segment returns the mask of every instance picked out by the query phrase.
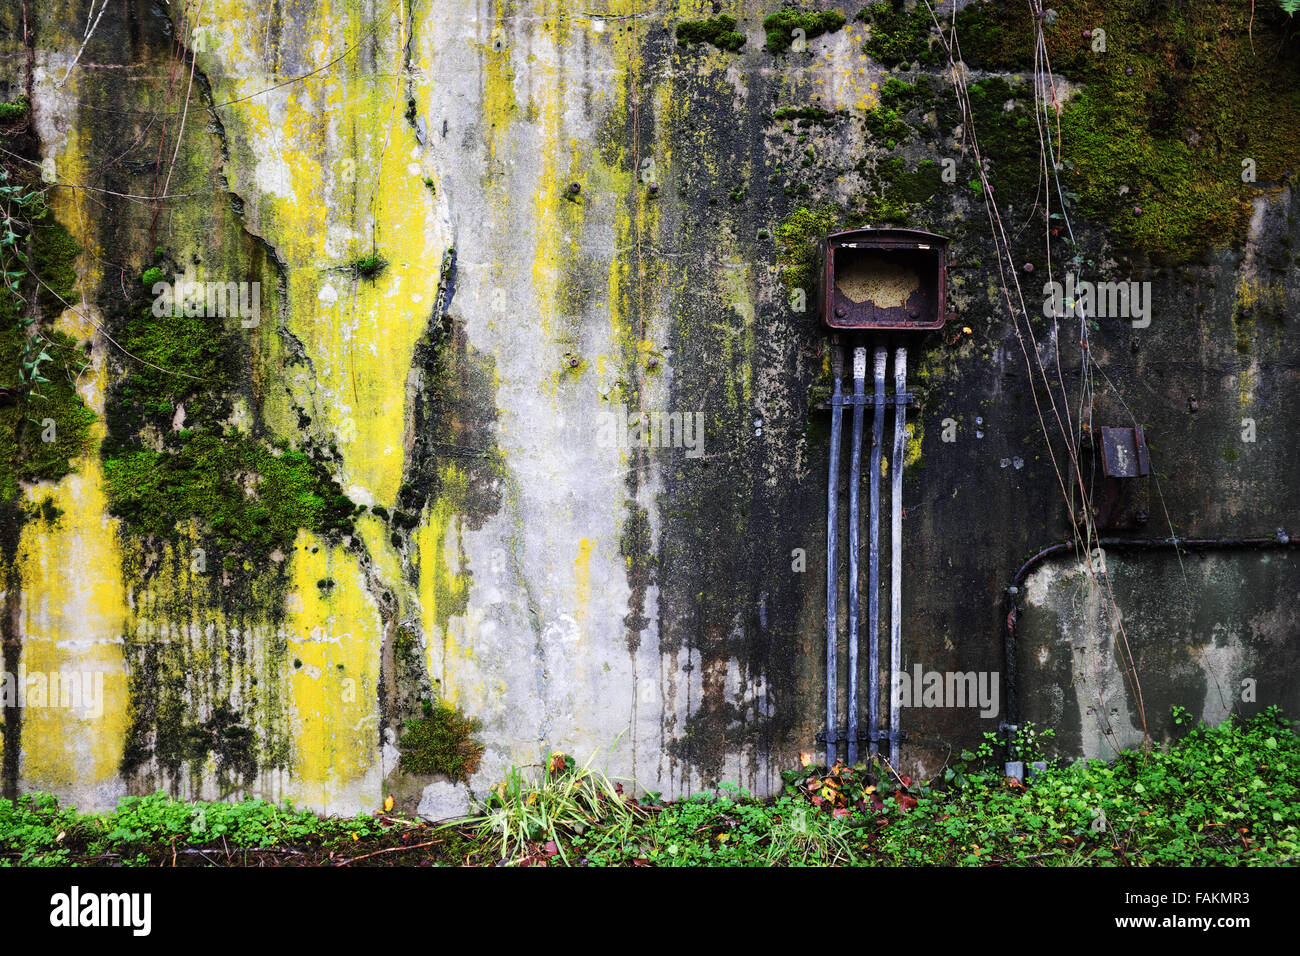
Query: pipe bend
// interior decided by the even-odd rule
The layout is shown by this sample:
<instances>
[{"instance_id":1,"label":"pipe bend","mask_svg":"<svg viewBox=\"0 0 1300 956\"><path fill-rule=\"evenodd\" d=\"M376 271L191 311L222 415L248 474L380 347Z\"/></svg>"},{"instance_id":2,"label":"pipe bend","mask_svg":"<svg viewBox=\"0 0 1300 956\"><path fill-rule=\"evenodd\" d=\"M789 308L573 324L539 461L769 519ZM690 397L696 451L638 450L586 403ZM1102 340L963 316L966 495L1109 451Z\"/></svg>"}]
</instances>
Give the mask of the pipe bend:
<instances>
[{"instance_id":1,"label":"pipe bend","mask_svg":"<svg viewBox=\"0 0 1300 956\"><path fill-rule=\"evenodd\" d=\"M1064 552L1077 550L1076 541L1068 540L1054 543L1043 547L1022 563L1005 590L1005 614L1003 625L1005 681L1007 698L1007 716L1005 724L1018 725L1018 702L1016 683L1016 625L1018 621L1020 588L1035 567L1049 558ZM1096 540L1100 548L1120 551L1158 550L1175 546L1181 549L1195 551L1264 549L1281 549L1294 548L1300 543L1293 539L1280 526L1272 536L1234 536L1199 538L1145 538L1103 537Z\"/></svg>"}]
</instances>

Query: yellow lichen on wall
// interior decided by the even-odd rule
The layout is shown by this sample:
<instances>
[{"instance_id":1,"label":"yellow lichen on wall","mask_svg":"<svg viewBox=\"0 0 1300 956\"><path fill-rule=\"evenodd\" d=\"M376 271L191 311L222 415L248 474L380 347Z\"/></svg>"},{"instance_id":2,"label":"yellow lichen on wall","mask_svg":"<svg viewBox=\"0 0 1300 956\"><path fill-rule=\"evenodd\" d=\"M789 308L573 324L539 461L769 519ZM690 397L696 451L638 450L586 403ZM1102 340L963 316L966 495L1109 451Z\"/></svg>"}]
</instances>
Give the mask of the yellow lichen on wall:
<instances>
[{"instance_id":1,"label":"yellow lichen on wall","mask_svg":"<svg viewBox=\"0 0 1300 956\"><path fill-rule=\"evenodd\" d=\"M752 406L753 368L755 348L755 326L756 306L750 265L728 249L720 250L723 267L720 271L723 299L731 308L733 313L726 322L715 323L720 351L725 357L726 364L735 369L735 374L726 379L727 401L738 414L745 414Z\"/></svg>"},{"instance_id":2,"label":"yellow lichen on wall","mask_svg":"<svg viewBox=\"0 0 1300 956\"><path fill-rule=\"evenodd\" d=\"M392 506L401 481L407 369L436 295L439 262L445 245L436 227L433 198L427 188L406 112L402 51L409 26L401 3L377 11L374 22L354 15L349 5L321 3L312 19L293 23L295 47L318 73L267 91L286 79L262 67L262 58L235 44L224 44L206 55L220 62L217 101L229 104L219 111L231 132L245 139L257 166L247 171L263 232L288 269L288 327L304 348L312 370L294 384L318 421L326 424L343 457L344 487L362 497ZM242 2L224 0L212 9L212 21L260 24L273 12ZM282 436L293 437L298 418L272 388L266 413ZM263 337L271 376L283 356L271 331ZM359 46L374 50L372 72L364 70ZM323 68L346 50L353 51L331 69ZM375 275L372 256L386 263Z\"/></svg>"},{"instance_id":3,"label":"yellow lichen on wall","mask_svg":"<svg viewBox=\"0 0 1300 956\"><path fill-rule=\"evenodd\" d=\"M60 513L53 523L37 519L24 524L18 550L19 575L23 585L20 631L23 639L21 666L27 699L22 716L22 778L24 788L77 793L112 785L118 775L129 719L127 680L121 646L126 610L116 521L107 515L98 445L104 436L101 418L92 427L93 448L74 462L75 471L54 484L42 483L23 489L27 502L35 504L49 500ZM105 375L102 351L83 375L79 390L87 405L102 415ZM82 319L68 311L57 325L73 336L86 332Z\"/></svg>"},{"instance_id":4,"label":"yellow lichen on wall","mask_svg":"<svg viewBox=\"0 0 1300 956\"><path fill-rule=\"evenodd\" d=\"M287 596L286 632L288 680L293 730L293 774L287 789L294 799L326 809L354 796L357 788L366 786L378 767L379 716L377 694L382 628L378 607L367 590L357 559L341 547L331 547L307 532L299 533L290 560L290 590Z\"/></svg>"},{"instance_id":5,"label":"yellow lichen on wall","mask_svg":"<svg viewBox=\"0 0 1300 956\"><path fill-rule=\"evenodd\" d=\"M13 677L24 685L21 776L24 788L79 793L111 787L117 778L129 720L127 677L121 645L126 610L116 521L108 517L98 447L104 436L103 414L106 379L104 346L100 342L77 384L81 398L96 415L86 453L72 462L73 472L55 483L42 482L22 489L28 505L48 502L58 515L55 521L29 520L22 529L16 561L22 586L20 628L22 643L21 673ZM45 194L52 212L82 250L77 260L78 288L93 288L100 278L100 254L90 216L75 189L55 188ZM71 126L59 130L63 138L50 144L53 169L60 184L86 182L88 165L81 131ZM76 299L56 320L56 328L78 340L90 339L96 332L88 306Z\"/></svg>"},{"instance_id":6,"label":"yellow lichen on wall","mask_svg":"<svg viewBox=\"0 0 1300 956\"><path fill-rule=\"evenodd\" d=\"M441 494L423 512L420 525L413 533L422 625L427 643L427 663L429 674L441 682L442 694L453 703L459 690L457 665L464 654L472 654L472 650L459 648L448 622L453 613L463 613L469 587L469 574L462 564L460 552L461 512L468 489L468 476L453 463L448 463L440 472Z\"/></svg>"},{"instance_id":7,"label":"yellow lichen on wall","mask_svg":"<svg viewBox=\"0 0 1300 956\"><path fill-rule=\"evenodd\" d=\"M595 542L588 538L582 538L579 543L577 555L574 560L575 595L577 630L577 636L580 641L586 635L592 591L590 566L592 552Z\"/></svg>"}]
</instances>

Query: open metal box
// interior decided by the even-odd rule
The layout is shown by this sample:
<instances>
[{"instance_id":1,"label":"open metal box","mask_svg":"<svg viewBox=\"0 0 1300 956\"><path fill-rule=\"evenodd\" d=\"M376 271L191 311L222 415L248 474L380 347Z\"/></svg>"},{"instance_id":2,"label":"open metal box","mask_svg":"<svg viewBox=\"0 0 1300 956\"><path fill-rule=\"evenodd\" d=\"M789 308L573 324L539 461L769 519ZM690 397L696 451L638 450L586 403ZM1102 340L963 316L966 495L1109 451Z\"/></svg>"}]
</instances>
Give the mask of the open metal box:
<instances>
[{"instance_id":1,"label":"open metal box","mask_svg":"<svg viewBox=\"0 0 1300 956\"><path fill-rule=\"evenodd\" d=\"M947 237L916 230L896 228L873 229L869 228L834 233L821 241L820 306L823 323L835 330L931 330L941 328L946 320L946 259Z\"/></svg>"}]
</instances>

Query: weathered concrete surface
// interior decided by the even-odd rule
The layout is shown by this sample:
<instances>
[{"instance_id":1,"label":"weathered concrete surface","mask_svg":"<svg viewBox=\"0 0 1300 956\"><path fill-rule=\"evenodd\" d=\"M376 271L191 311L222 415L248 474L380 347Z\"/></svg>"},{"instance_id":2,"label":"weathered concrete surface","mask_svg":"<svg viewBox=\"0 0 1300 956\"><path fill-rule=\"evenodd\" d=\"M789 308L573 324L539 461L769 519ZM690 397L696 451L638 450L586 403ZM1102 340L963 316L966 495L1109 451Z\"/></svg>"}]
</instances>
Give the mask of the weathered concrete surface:
<instances>
[{"instance_id":1,"label":"weathered concrete surface","mask_svg":"<svg viewBox=\"0 0 1300 956\"><path fill-rule=\"evenodd\" d=\"M50 789L91 808L158 785L189 797L250 792L338 812L373 807L392 790L422 799L397 770L396 738L423 696L440 695L480 720L487 753L469 788L480 796L514 763L536 763L547 750L609 751L608 770L672 797L727 779L769 793L822 727L826 424L809 393L823 375L826 342L811 312L793 312L777 276L773 233L799 205L850 201L885 151L858 122L878 101L886 70L862 52L863 24L814 38L805 53L767 54L757 14L741 20L749 42L739 55L672 42L673 24L710 11L570 10L561 3L204 2L201 39L186 25L196 76L173 45L182 12L138 0L105 16L68 79L86 16L34 2L30 49L8 11L3 71L11 93L30 88L41 153L58 161L53 209L81 245L78 309L60 321L95 344L86 398L101 415L133 367L100 333L159 248L203 280L263 283L261 325L225 324L240 345L219 421L237 433L310 451L365 513L346 536L302 527L290 545L195 564L194 548L214 548L197 522L169 539L137 533L109 513L97 450L57 485L24 491L34 501L51 494L65 515L59 528L23 527L20 643L27 669L105 670L105 713L92 721L53 710L23 712L17 790ZM954 233L953 300L973 335L926 337L905 494L905 668L1002 672L1001 591L1025 553L1064 536L1065 509L1044 448L1020 345L1002 309L982 205L965 189L924 224ZM1293 192L1280 188L1259 202L1250 240L1189 268L1131 267L1155 285L1156 321L1138 337L1124 320L1104 320L1090 343L1110 382L1096 384L1096 424L1146 424L1160 481L1147 533L1250 534L1300 524L1300 453L1284 433L1300 402L1293 336L1283 324L1241 338L1241 291L1262 284L1294 311L1300 286L1266 261L1297 237ZM1141 635L1138 659L1149 727L1163 735L1171 702L1214 716L1276 702L1298 707L1295 688L1260 680L1256 704L1220 697L1212 688L1295 666L1294 560L1223 556L1172 582L1166 558L1124 561L1115 599ZM1023 716L1061 728L1064 751L1097 754L1108 721L1133 740L1132 701L1083 618L1094 617L1074 577L1049 567L1035 576L1021 632ZM999 722L959 708L908 708L906 766L924 774ZM601 442L601 431L618 407L703 416L702 452ZM958 154L958 136L931 112L896 153L910 164ZM796 138L772 111L813 105L850 117ZM198 752L163 744L199 732L216 741ZM353 265L373 253L387 265L371 279ZM1196 581L1220 599L1202 599L1188 640ZM1065 345L1062 361L1077 388L1078 354ZM1241 442L1243 417L1255 419L1257 440Z\"/></svg>"}]
</instances>

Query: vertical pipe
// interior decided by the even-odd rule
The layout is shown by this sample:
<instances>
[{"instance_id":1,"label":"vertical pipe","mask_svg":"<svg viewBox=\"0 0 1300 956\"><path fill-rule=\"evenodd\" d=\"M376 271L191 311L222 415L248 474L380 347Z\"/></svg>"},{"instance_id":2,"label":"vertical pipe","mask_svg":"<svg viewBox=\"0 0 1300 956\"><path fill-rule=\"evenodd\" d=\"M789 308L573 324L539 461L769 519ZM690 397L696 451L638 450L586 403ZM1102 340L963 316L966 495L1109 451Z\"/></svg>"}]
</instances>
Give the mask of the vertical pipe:
<instances>
[{"instance_id":1,"label":"vertical pipe","mask_svg":"<svg viewBox=\"0 0 1300 956\"><path fill-rule=\"evenodd\" d=\"M870 493L869 538L868 627L869 658L868 663L869 702L868 727L869 751L874 757L878 748L876 739L879 729L879 572L880 560L879 547L880 525L879 514L881 461L882 455L887 350L883 343L876 345L874 353L874 404L872 443L869 470Z\"/></svg>"},{"instance_id":2,"label":"vertical pipe","mask_svg":"<svg viewBox=\"0 0 1300 956\"><path fill-rule=\"evenodd\" d=\"M836 699L838 683L836 661L837 639L838 563L837 558L838 522L837 513L841 423L842 419L842 388L843 356L838 342L833 342L831 349L833 392L831 403L831 436L828 484L827 551L826 700L826 746L827 766L833 765L836 758Z\"/></svg>"},{"instance_id":3,"label":"vertical pipe","mask_svg":"<svg viewBox=\"0 0 1300 956\"><path fill-rule=\"evenodd\" d=\"M899 728L901 701L893 689L897 676L901 672L902 502L906 408L905 404L907 355L905 346L898 346L895 353L894 366L895 394L895 425L891 475L892 480L891 497L892 522L891 527L891 635L890 658L890 762L897 772L899 765Z\"/></svg>"},{"instance_id":4,"label":"vertical pipe","mask_svg":"<svg viewBox=\"0 0 1300 956\"><path fill-rule=\"evenodd\" d=\"M848 605L849 624L848 669L847 760L849 764L857 763L858 739L858 655L859 601L858 597L859 555L861 460L864 408L860 401L864 395L866 364L866 348L859 346L853 350L853 394L856 400L854 405L851 452L851 480L849 506Z\"/></svg>"}]
</instances>

